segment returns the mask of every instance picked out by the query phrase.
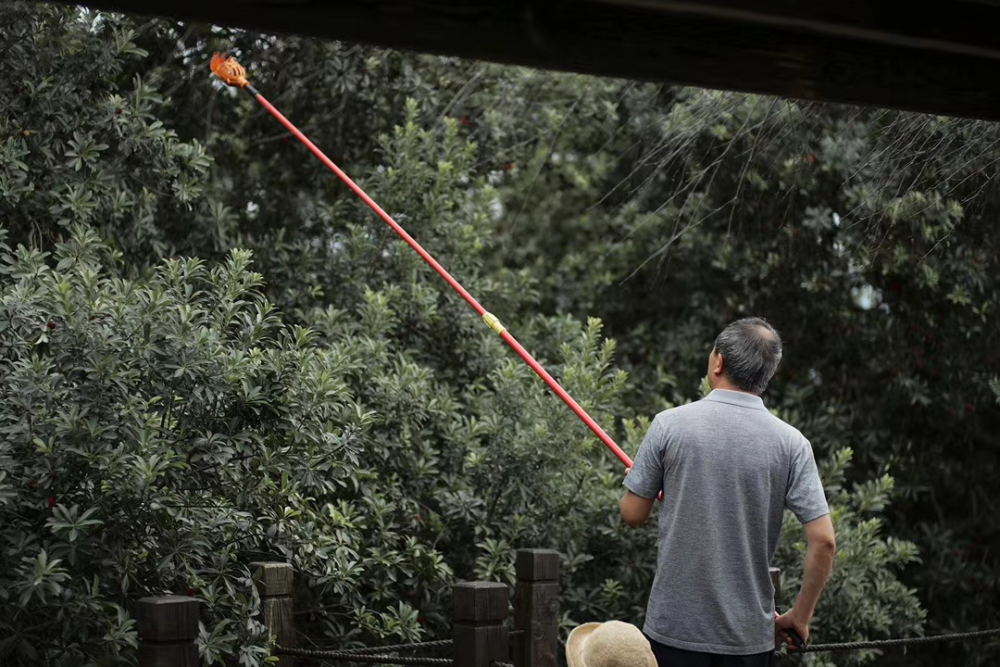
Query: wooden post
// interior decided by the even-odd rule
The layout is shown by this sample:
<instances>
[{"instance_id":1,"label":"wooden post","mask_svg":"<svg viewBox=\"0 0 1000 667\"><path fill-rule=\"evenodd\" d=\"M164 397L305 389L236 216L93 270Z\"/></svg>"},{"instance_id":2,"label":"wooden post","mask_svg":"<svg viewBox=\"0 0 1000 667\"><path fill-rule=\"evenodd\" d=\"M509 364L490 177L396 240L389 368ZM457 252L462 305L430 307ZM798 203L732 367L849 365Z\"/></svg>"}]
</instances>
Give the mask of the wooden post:
<instances>
[{"instance_id":1,"label":"wooden post","mask_svg":"<svg viewBox=\"0 0 1000 667\"><path fill-rule=\"evenodd\" d=\"M164 596L162 597L149 597L140 599L137 606L138 632L140 640L138 660L139 667L199 667L200 663L196 640L199 633L199 601L191 597L177 596Z\"/></svg>"},{"instance_id":2,"label":"wooden post","mask_svg":"<svg viewBox=\"0 0 1000 667\"><path fill-rule=\"evenodd\" d=\"M454 587L455 635L455 667L489 667L491 661L508 662L508 637L506 622L508 616L509 596L508 586L500 583L484 582L459 583Z\"/></svg>"},{"instance_id":3,"label":"wooden post","mask_svg":"<svg viewBox=\"0 0 1000 667\"><path fill-rule=\"evenodd\" d=\"M294 576L291 564L280 562L255 562L250 564L250 568L254 573L254 579L262 604L264 621L271 635L275 635L277 643L281 648L293 648L295 644L295 634L292 597ZM294 667L294 658L289 656L280 656L277 667Z\"/></svg>"},{"instance_id":4,"label":"wooden post","mask_svg":"<svg viewBox=\"0 0 1000 667\"><path fill-rule=\"evenodd\" d=\"M516 566L517 582L515 597L515 617L514 626L517 631L512 658L515 667L557 667L559 650L558 638L559 616L559 580L561 565L559 553L553 550L537 549L524 549L517 552Z\"/></svg>"}]
</instances>

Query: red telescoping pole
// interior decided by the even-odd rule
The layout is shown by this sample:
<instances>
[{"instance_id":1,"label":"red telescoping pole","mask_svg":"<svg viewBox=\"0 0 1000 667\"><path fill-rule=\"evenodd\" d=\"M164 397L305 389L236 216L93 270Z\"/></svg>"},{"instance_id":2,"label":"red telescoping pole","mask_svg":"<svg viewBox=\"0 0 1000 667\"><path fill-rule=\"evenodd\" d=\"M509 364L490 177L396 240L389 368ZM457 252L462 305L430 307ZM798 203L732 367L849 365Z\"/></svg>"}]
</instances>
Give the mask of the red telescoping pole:
<instances>
[{"instance_id":1,"label":"red telescoping pole","mask_svg":"<svg viewBox=\"0 0 1000 667\"><path fill-rule=\"evenodd\" d=\"M550 388L587 426L628 469L632 467L632 460L601 427L559 384L510 333L493 314L487 311L466 289L359 186L249 83L244 70L232 57L227 59L216 53L212 60L212 71L227 84L244 89L304 145L366 204L470 305L491 329L495 331Z\"/></svg>"}]
</instances>

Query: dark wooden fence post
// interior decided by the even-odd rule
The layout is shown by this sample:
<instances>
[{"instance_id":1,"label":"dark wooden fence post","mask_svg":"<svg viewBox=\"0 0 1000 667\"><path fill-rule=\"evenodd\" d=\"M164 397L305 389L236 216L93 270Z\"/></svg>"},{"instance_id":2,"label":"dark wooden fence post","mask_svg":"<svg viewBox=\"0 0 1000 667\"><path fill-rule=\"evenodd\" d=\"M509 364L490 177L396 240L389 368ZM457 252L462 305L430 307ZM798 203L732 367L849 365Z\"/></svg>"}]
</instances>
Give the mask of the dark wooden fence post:
<instances>
[{"instance_id":1,"label":"dark wooden fence post","mask_svg":"<svg viewBox=\"0 0 1000 667\"><path fill-rule=\"evenodd\" d=\"M293 648L295 644L295 634L292 597L294 578L292 564L280 562L255 562L250 565L262 604L265 625L269 628L270 634L276 636L278 645L283 648ZM277 667L294 667L294 658L289 656L280 656Z\"/></svg>"},{"instance_id":2,"label":"dark wooden fence post","mask_svg":"<svg viewBox=\"0 0 1000 667\"><path fill-rule=\"evenodd\" d=\"M457 584L454 589L454 622L455 644L454 651L456 667L489 667L491 661L508 662L508 634L506 626L509 603L509 590L505 584L488 582L469 582Z\"/></svg>"},{"instance_id":3,"label":"dark wooden fence post","mask_svg":"<svg viewBox=\"0 0 1000 667\"><path fill-rule=\"evenodd\" d=\"M559 580L561 565L559 553L553 550L539 549L524 549L517 552L516 566L517 582L515 597L515 613L514 626L516 631L513 654L513 664L517 667L557 667L559 648Z\"/></svg>"},{"instance_id":4,"label":"dark wooden fence post","mask_svg":"<svg viewBox=\"0 0 1000 667\"><path fill-rule=\"evenodd\" d=\"M138 602L137 612L140 643L138 661L139 667L200 667L199 656L196 642L199 632L199 601L191 597L175 596L141 598Z\"/></svg>"}]
</instances>

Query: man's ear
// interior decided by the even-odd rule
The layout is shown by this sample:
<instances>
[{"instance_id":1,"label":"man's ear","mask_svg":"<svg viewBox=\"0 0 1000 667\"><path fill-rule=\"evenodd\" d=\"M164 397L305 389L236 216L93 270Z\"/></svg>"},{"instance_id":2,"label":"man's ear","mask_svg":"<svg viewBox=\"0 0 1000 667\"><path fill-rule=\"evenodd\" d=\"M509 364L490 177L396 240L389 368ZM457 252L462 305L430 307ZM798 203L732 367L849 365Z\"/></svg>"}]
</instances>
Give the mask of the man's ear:
<instances>
[{"instance_id":1,"label":"man's ear","mask_svg":"<svg viewBox=\"0 0 1000 667\"><path fill-rule=\"evenodd\" d=\"M721 354L716 351L715 357L715 361L711 370L715 375L722 375L724 371L725 365L725 361Z\"/></svg>"}]
</instances>

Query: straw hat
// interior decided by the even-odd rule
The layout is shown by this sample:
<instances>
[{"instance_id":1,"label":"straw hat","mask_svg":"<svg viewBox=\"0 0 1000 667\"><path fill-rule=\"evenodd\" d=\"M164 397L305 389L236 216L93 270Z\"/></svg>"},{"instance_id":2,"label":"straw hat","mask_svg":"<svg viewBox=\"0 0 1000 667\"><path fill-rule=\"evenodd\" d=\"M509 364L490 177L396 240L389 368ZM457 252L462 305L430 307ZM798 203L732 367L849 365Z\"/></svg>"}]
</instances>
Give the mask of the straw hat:
<instances>
[{"instance_id":1,"label":"straw hat","mask_svg":"<svg viewBox=\"0 0 1000 667\"><path fill-rule=\"evenodd\" d=\"M578 626L569 635L566 646L567 660L569 667L657 667L657 663L648 640L636 626L618 621L611 621L603 623L589 623Z\"/></svg>"}]
</instances>

